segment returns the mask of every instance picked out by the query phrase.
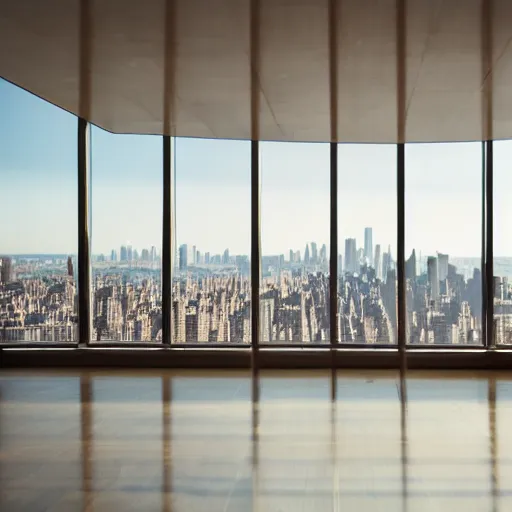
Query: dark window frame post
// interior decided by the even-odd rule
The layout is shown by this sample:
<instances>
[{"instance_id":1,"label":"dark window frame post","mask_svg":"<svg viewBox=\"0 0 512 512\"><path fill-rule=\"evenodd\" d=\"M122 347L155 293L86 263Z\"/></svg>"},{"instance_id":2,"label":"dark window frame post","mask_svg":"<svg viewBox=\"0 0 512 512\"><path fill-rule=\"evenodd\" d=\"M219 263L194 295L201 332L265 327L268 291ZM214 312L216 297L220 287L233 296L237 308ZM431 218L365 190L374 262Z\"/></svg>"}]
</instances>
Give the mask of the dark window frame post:
<instances>
[{"instance_id":1,"label":"dark window frame post","mask_svg":"<svg viewBox=\"0 0 512 512\"><path fill-rule=\"evenodd\" d=\"M91 328L92 324L91 313L91 268L90 247L89 214L90 172L90 125L84 118L78 118L77 142L78 146L78 327L78 345L88 345L91 341Z\"/></svg>"},{"instance_id":2,"label":"dark window frame post","mask_svg":"<svg viewBox=\"0 0 512 512\"><path fill-rule=\"evenodd\" d=\"M172 250L173 228L172 230L173 208L174 204L172 190L172 139L170 135L163 135L163 207L162 240L161 267L162 305L162 344L168 346L172 344L172 292L173 258Z\"/></svg>"}]
</instances>

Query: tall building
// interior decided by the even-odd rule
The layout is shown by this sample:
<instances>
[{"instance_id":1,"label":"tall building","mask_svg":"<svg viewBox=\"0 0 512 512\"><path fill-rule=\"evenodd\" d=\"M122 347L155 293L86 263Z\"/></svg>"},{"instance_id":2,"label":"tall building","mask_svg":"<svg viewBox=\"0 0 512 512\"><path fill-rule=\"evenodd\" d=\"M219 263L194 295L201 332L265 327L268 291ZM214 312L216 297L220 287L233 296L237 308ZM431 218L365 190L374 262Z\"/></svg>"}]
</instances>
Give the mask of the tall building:
<instances>
[{"instance_id":1,"label":"tall building","mask_svg":"<svg viewBox=\"0 0 512 512\"><path fill-rule=\"evenodd\" d=\"M437 257L429 256L427 260L427 271L428 281L430 288L430 300L437 303L439 300L439 281L438 266L438 262Z\"/></svg>"},{"instance_id":2,"label":"tall building","mask_svg":"<svg viewBox=\"0 0 512 512\"><path fill-rule=\"evenodd\" d=\"M310 262L310 256L309 245L307 244L305 249L304 258L304 262L305 264L309 264Z\"/></svg>"},{"instance_id":3,"label":"tall building","mask_svg":"<svg viewBox=\"0 0 512 512\"><path fill-rule=\"evenodd\" d=\"M157 253L156 248L155 246L151 246L150 253L150 260L151 262L155 262L157 259Z\"/></svg>"},{"instance_id":4,"label":"tall building","mask_svg":"<svg viewBox=\"0 0 512 512\"><path fill-rule=\"evenodd\" d=\"M225 265L228 265L230 261L230 257L229 250L230 249L226 248L223 254L223 259L222 263Z\"/></svg>"},{"instance_id":5,"label":"tall building","mask_svg":"<svg viewBox=\"0 0 512 512\"><path fill-rule=\"evenodd\" d=\"M183 271L187 269L188 265L188 248L186 244L184 244L179 247L179 269Z\"/></svg>"},{"instance_id":6,"label":"tall building","mask_svg":"<svg viewBox=\"0 0 512 512\"><path fill-rule=\"evenodd\" d=\"M352 238L345 239L345 271L350 273L359 272L359 265L357 259L357 254L356 239Z\"/></svg>"},{"instance_id":7,"label":"tall building","mask_svg":"<svg viewBox=\"0 0 512 512\"><path fill-rule=\"evenodd\" d=\"M73 266L73 264L71 256L68 256L67 263L67 272L69 277L74 277Z\"/></svg>"},{"instance_id":8,"label":"tall building","mask_svg":"<svg viewBox=\"0 0 512 512\"><path fill-rule=\"evenodd\" d=\"M373 248L372 231L372 227L366 227L364 231L364 256L368 265L373 266Z\"/></svg>"},{"instance_id":9,"label":"tall building","mask_svg":"<svg viewBox=\"0 0 512 512\"><path fill-rule=\"evenodd\" d=\"M320 250L319 258L321 263L326 263L327 261L327 253L326 244L323 244Z\"/></svg>"},{"instance_id":10,"label":"tall building","mask_svg":"<svg viewBox=\"0 0 512 512\"><path fill-rule=\"evenodd\" d=\"M128 252L126 246L121 246L120 251L120 261L127 261L128 259Z\"/></svg>"},{"instance_id":11,"label":"tall building","mask_svg":"<svg viewBox=\"0 0 512 512\"><path fill-rule=\"evenodd\" d=\"M0 281L2 284L6 284L10 283L13 279L12 270L12 259L9 257L4 257L0 259L1 264L0 273Z\"/></svg>"},{"instance_id":12,"label":"tall building","mask_svg":"<svg viewBox=\"0 0 512 512\"><path fill-rule=\"evenodd\" d=\"M133 260L135 261L139 261L140 257L139 258L139 253L137 249L136 248L133 252Z\"/></svg>"},{"instance_id":13,"label":"tall building","mask_svg":"<svg viewBox=\"0 0 512 512\"><path fill-rule=\"evenodd\" d=\"M132 261L133 259L133 249L131 245L128 245L127 248L127 261Z\"/></svg>"},{"instance_id":14,"label":"tall building","mask_svg":"<svg viewBox=\"0 0 512 512\"><path fill-rule=\"evenodd\" d=\"M191 264L194 265L198 262L196 260L197 256L197 249L195 245L193 245L192 248L191 260Z\"/></svg>"},{"instance_id":15,"label":"tall building","mask_svg":"<svg viewBox=\"0 0 512 512\"><path fill-rule=\"evenodd\" d=\"M415 280L416 276L416 258L415 249L413 249L413 250L410 257L409 258L405 263L405 274L407 279Z\"/></svg>"},{"instance_id":16,"label":"tall building","mask_svg":"<svg viewBox=\"0 0 512 512\"><path fill-rule=\"evenodd\" d=\"M206 252L205 255L205 264L208 265L210 264L210 252Z\"/></svg>"},{"instance_id":17,"label":"tall building","mask_svg":"<svg viewBox=\"0 0 512 512\"><path fill-rule=\"evenodd\" d=\"M311 262L314 264L318 263L318 251L316 242L311 242Z\"/></svg>"},{"instance_id":18,"label":"tall building","mask_svg":"<svg viewBox=\"0 0 512 512\"><path fill-rule=\"evenodd\" d=\"M381 247L378 243L375 247L374 266L375 270L375 274L378 279L382 279L381 258Z\"/></svg>"},{"instance_id":19,"label":"tall building","mask_svg":"<svg viewBox=\"0 0 512 512\"><path fill-rule=\"evenodd\" d=\"M294 253L292 249L290 249L289 252L289 259L290 263L293 263L294 261Z\"/></svg>"},{"instance_id":20,"label":"tall building","mask_svg":"<svg viewBox=\"0 0 512 512\"><path fill-rule=\"evenodd\" d=\"M449 256L448 254L437 253L438 267L438 275L439 281L445 281L448 275Z\"/></svg>"},{"instance_id":21,"label":"tall building","mask_svg":"<svg viewBox=\"0 0 512 512\"><path fill-rule=\"evenodd\" d=\"M111 255L111 261L113 262L117 261L117 253L114 248L113 250L112 248Z\"/></svg>"}]
</instances>

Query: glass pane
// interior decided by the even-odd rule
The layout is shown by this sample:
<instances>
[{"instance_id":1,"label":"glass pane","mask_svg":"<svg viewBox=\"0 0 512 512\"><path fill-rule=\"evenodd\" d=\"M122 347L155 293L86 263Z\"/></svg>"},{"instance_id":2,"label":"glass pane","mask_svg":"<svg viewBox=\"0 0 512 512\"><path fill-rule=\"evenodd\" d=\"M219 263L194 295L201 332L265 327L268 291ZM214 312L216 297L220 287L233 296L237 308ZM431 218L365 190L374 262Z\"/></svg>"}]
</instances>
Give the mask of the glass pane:
<instances>
[{"instance_id":1,"label":"glass pane","mask_svg":"<svg viewBox=\"0 0 512 512\"><path fill-rule=\"evenodd\" d=\"M175 143L175 215L176 263L173 275L173 343L250 343L250 336L250 226L251 191L250 186L250 141L237 141L176 138Z\"/></svg>"},{"instance_id":2,"label":"glass pane","mask_svg":"<svg viewBox=\"0 0 512 512\"><path fill-rule=\"evenodd\" d=\"M162 209L162 137L152 136L114 135L93 126L91 133L91 203L92 301L93 341L115 341L140 342L161 341L161 265Z\"/></svg>"},{"instance_id":3,"label":"glass pane","mask_svg":"<svg viewBox=\"0 0 512 512\"><path fill-rule=\"evenodd\" d=\"M407 342L413 344L459 344L464 345L481 343L481 315L482 311L481 292L482 163L481 142L469 143L423 144L406 144L405 166L405 202L406 214L405 223L407 335Z\"/></svg>"},{"instance_id":4,"label":"glass pane","mask_svg":"<svg viewBox=\"0 0 512 512\"><path fill-rule=\"evenodd\" d=\"M512 177L510 173L510 164L512 153L512 141L497 141L493 143L493 165L494 183L493 196L494 214L493 218L494 228L494 306L495 330L495 343L500 344L512 344L512 289L511 285L512 279L512 239L509 235L508 229L512 226L512 208L509 197L510 184L512 184Z\"/></svg>"},{"instance_id":5,"label":"glass pane","mask_svg":"<svg viewBox=\"0 0 512 512\"><path fill-rule=\"evenodd\" d=\"M396 215L397 211L396 188L396 145L349 145L339 144L338 150L338 338L341 343L390 344L397 342L396 323L396 268L395 264L396 250Z\"/></svg>"},{"instance_id":6,"label":"glass pane","mask_svg":"<svg viewBox=\"0 0 512 512\"><path fill-rule=\"evenodd\" d=\"M2 178L2 194L0 202L0 309L0 342L35 342L44 341L63 342L76 340L78 307L76 281L77 221L77 118L54 106L5 81L0 80L0 174Z\"/></svg>"},{"instance_id":7,"label":"glass pane","mask_svg":"<svg viewBox=\"0 0 512 512\"><path fill-rule=\"evenodd\" d=\"M261 343L329 343L329 266L330 184L329 144L310 144L265 142L260 144L261 192L261 239L262 253L261 270L262 274L260 307L261 327Z\"/></svg>"}]
</instances>

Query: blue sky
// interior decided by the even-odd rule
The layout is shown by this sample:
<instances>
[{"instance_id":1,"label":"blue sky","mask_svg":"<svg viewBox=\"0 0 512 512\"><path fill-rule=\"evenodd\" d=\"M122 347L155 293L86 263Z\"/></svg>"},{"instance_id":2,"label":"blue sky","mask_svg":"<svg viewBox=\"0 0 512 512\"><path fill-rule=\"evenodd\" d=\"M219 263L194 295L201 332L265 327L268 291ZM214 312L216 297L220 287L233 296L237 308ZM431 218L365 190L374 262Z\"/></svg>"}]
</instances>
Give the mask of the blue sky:
<instances>
[{"instance_id":1,"label":"blue sky","mask_svg":"<svg viewBox=\"0 0 512 512\"><path fill-rule=\"evenodd\" d=\"M3 192L0 207L0 253L75 253L77 248L76 117L0 79L0 176ZM408 145L406 151L406 252L415 249L424 253L446 252L454 256L476 256L480 255L481 197L481 143ZM176 143L177 219L178 242L197 246L199 250L220 253L228 246L233 254L250 252L250 144L245 141L223 141L178 139ZM114 135L93 127L92 136L92 195L91 208L93 253L109 254L111 249L129 243L138 248L160 246L162 202L162 143L160 137ZM261 233L263 254L287 253L290 248L304 250L306 242L329 243L329 145L323 144L261 143ZM340 250L344 247L344 238L353 237L362 246L364 227L373 226L373 244L391 245L396 256L396 148L391 145L339 145L339 224ZM507 196L512 184L512 177L508 171L512 154L512 141L495 144L495 255L512 256L512 244L506 232L512 223L512 209Z\"/></svg>"}]
</instances>

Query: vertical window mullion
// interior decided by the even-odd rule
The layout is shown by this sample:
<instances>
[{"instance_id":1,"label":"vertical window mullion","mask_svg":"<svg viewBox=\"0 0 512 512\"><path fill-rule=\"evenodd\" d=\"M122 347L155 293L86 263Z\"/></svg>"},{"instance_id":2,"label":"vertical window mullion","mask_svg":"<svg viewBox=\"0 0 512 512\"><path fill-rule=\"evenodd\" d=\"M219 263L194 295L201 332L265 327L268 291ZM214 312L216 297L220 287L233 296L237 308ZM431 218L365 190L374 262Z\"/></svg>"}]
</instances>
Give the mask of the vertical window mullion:
<instances>
[{"instance_id":1,"label":"vertical window mullion","mask_svg":"<svg viewBox=\"0 0 512 512\"><path fill-rule=\"evenodd\" d=\"M163 135L163 201L162 244L161 278L162 294L162 340L163 344L170 345L172 342L172 324L171 320L172 312L172 265L173 261L172 246L172 239L173 235L172 224L174 202L172 192L172 139L170 135Z\"/></svg>"},{"instance_id":2,"label":"vertical window mullion","mask_svg":"<svg viewBox=\"0 0 512 512\"><path fill-rule=\"evenodd\" d=\"M84 118L78 118L78 236L78 305L79 309L78 326L78 344L89 344L91 340L91 275L89 209L90 167L90 125Z\"/></svg>"},{"instance_id":3,"label":"vertical window mullion","mask_svg":"<svg viewBox=\"0 0 512 512\"><path fill-rule=\"evenodd\" d=\"M485 190L485 229L485 281L486 295L485 299L486 335L485 340L487 349L495 346L494 317L494 276L493 253L493 141L488 139L485 143L486 148L485 153L485 179L486 183Z\"/></svg>"}]
</instances>

